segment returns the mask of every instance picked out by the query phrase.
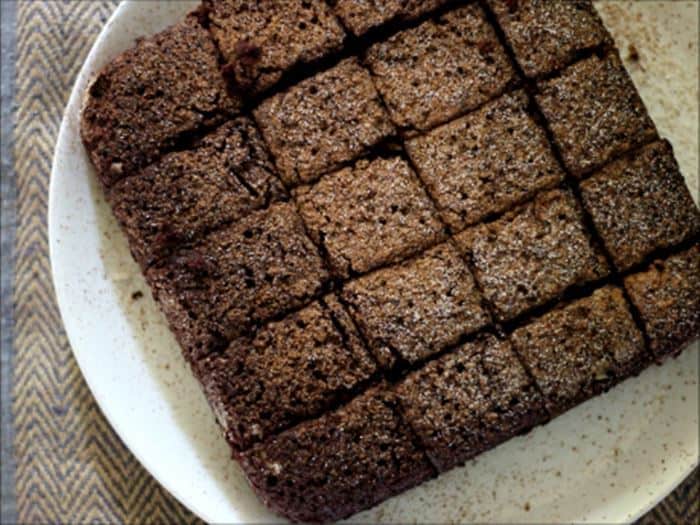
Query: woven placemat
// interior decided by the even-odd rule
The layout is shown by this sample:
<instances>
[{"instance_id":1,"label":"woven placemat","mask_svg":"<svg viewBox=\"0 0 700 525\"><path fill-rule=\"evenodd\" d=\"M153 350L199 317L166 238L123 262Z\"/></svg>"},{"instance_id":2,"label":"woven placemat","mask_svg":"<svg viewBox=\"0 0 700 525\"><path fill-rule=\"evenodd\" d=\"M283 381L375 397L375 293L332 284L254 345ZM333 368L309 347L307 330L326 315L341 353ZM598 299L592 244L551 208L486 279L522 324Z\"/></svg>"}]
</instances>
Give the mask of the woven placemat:
<instances>
[{"instance_id":1,"label":"woven placemat","mask_svg":"<svg viewBox=\"0 0 700 525\"><path fill-rule=\"evenodd\" d=\"M27 0L19 3L17 26L17 60L15 153L18 193L18 222L15 279L15 349L13 399L16 469L16 502L19 521L23 523L196 523L196 519L153 480L122 444L98 409L74 360L62 327L51 284L46 224L49 178L53 150L63 111L75 78L93 41L118 2L114 0L43 1ZM699 518L700 482L696 473L641 521L644 523L697 523Z\"/></svg>"}]
</instances>

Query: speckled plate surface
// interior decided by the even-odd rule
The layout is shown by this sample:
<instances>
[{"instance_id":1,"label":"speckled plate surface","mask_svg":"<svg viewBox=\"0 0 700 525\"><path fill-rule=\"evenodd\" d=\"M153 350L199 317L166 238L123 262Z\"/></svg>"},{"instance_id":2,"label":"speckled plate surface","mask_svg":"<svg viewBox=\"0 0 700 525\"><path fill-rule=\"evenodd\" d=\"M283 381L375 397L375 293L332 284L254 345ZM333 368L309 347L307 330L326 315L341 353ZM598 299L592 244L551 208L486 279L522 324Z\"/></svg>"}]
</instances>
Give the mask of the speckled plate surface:
<instances>
[{"instance_id":1,"label":"speckled plate surface","mask_svg":"<svg viewBox=\"0 0 700 525\"><path fill-rule=\"evenodd\" d=\"M155 32L174 22L197 2L150 2L142 0L122 3L101 33L78 78L59 134L52 175L49 209L49 235L54 282L63 320L76 357L96 400L125 443L153 475L185 505L209 522L270 522L278 519L263 508L247 485L238 466L229 459L229 451L198 386L191 375L129 252L124 238L103 199L79 137L79 115L83 92L91 76L114 55L131 45L135 37ZM630 522L665 496L688 474L698 460L698 347L661 367L653 367L605 395L584 404L547 425L515 439L426 484L352 518L351 522L519 522ZM694 196L698 195L698 15L696 2L629 2L599 2L599 7L662 134L671 139Z\"/></svg>"}]
</instances>

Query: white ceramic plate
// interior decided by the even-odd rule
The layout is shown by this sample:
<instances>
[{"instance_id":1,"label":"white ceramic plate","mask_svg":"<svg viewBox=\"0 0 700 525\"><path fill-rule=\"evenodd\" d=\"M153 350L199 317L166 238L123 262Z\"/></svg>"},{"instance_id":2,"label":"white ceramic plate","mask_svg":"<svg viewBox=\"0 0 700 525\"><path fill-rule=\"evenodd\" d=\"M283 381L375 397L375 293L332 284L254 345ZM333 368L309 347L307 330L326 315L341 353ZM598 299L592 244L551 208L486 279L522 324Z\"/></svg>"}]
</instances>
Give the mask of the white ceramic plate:
<instances>
[{"instance_id":1,"label":"white ceramic plate","mask_svg":"<svg viewBox=\"0 0 700 525\"><path fill-rule=\"evenodd\" d=\"M52 174L49 208L49 230L52 268L59 306L76 359L99 405L124 442L155 478L196 514L210 522L270 522L278 519L259 505L229 453L200 390L190 374L127 249L127 245L103 199L79 137L79 109L88 80L108 60L132 44L135 37L154 33L179 19L195 2L159 2L136 1L122 3L99 36L76 82L58 138ZM591 401L523 437L518 437L462 467L351 519L356 522L618 522L634 520L666 495L688 474L698 460L698 351L694 349L662 367L654 367L603 396ZM634 5L616 2L602 6L603 14L625 53L631 41L642 59L629 67L662 133L673 141L683 168L688 177L697 173L698 137L697 67L698 15L694 2L644 2ZM143 299L131 297L136 291L144 291Z\"/></svg>"}]
</instances>

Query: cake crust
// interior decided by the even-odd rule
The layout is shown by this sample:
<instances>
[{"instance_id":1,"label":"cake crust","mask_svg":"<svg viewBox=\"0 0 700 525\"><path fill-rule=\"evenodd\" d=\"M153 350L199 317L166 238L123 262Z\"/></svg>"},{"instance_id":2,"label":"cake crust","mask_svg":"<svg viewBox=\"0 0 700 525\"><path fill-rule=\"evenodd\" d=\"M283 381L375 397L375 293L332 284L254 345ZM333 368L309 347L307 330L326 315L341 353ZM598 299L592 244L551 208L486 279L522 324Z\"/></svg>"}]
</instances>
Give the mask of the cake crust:
<instances>
[{"instance_id":1,"label":"cake crust","mask_svg":"<svg viewBox=\"0 0 700 525\"><path fill-rule=\"evenodd\" d=\"M462 114L497 96L516 80L516 75L493 29L487 22L483 11L476 3L449 12L434 20L428 20L417 27L400 32L370 47L366 54L366 61L373 74L374 80L395 124L403 130L426 130Z\"/></svg>"},{"instance_id":2,"label":"cake crust","mask_svg":"<svg viewBox=\"0 0 700 525\"><path fill-rule=\"evenodd\" d=\"M488 302L492 305L499 320L508 321L536 307L555 299L571 287L599 280L608 275L609 270L603 254L593 241L583 222L582 210L571 191L557 189L541 193L533 200L492 223L483 224L467 230L455 238L462 251L471 261L476 279Z\"/></svg>"},{"instance_id":3,"label":"cake crust","mask_svg":"<svg viewBox=\"0 0 700 525\"><path fill-rule=\"evenodd\" d=\"M626 277L624 283L631 300L639 312L649 339L651 349L658 360L677 355L690 343L700 336L700 245L696 244L689 249L663 260L654 261L646 270Z\"/></svg>"},{"instance_id":4,"label":"cake crust","mask_svg":"<svg viewBox=\"0 0 700 525\"><path fill-rule=\"evenodd\" d=\"M564 179L564 172L556 160L543 130L527 112L528 97L522 90L505 95L466 116L434 129L425 135L408 140L405 145L408 153L427 189L437 206L443 220L456 232L532 198L539 191L558 185Z\"/></svg>"},{"instance_id":5,"label":"cake crust","mask_svg":"<svg viewBox=\"0 0 700 525\"><path fill-rule=\"evenodd\" d=\"M624 378L635 375L649 363L642 335L637 328L621 289L610 285L595 291L592 295L550 312L515 331L510 339L545 397L547 406L553 417L579 403L606 390Z\"/></svg>"},{"instance_id":6,"label":"cake crust","mask_svg":"<svg viewBox=\"0 0 700 525\"><path fill-rule=\"evenodd\" d=\"M224 70L239 90L249 95L261 92L277 83L283 75L294 67L313 62L341 49L345 34L339 23L323 0L260 0L252 2L244 0L203 0L211 32L225 61Z\"/></svg>"},{"instance_id":7,"label":"cake crust","mask_svg":"<svg viewBox=\"0 0 700 525\"><path fill-rule=\"evenodd\" d=\"M114 184L107 194L114 213L127 235L132 253L141 266L146 268L180 248L194 243L208 232L242 218L257 209L262 208L275 201L287 199L287 194L276 174L266 149L252 121L245 117L239 117L225 124L204 138L191 150L172 153L134 175L123 179Z\"/></svg>"},{"instance_id":8,"label":"cake crust","mask_svg":"<svg viewBox=\"0 0 700 525\"><path fill-rule=\"evenodd\" d=\"M367 150L395 132L368 72L361 67L357 59L350 57L336 66L302 82L264 101L254 112L255 118L274 157L282 179L290 186L312 182L324 174L334 170L364 154Z\"/></svg>"},{"instance_id":9,"label":"cake crust","mask_svg":"<svg viewBox=\"0 0 700 525\"><path fill-rule=\"evenodd\" d=\"M595 227L618 270L623 271L641 262L649 255L658 250L680 244L700 234L700 212L694 202L680 172L670 142L660 141L648 145L619 160L613 162L580 184L581 194L584 205L591 216Z\"/></svg>"},{"instance_id":10,"label":"cake crust","mask_svg":"<svg viewBox=\"0 0 700 525\"><path fill-rule=\"evenodd\" d=\"M192 133L221 122L240 110L240 101L228 95L224 81L219 72L216 48L207 30L200 26L197 16L192 16L154 36L139 39L136 45L117 57L100 72L89 88L82 115L81 132L82 138L99 178L105 187L147 166Z\"/></svg>"},{"instance_id":11,"label":"cake crust","mask_svg":"<svg viewBox=\"0 0 700 525\"><path fill-rule=\"evenodd\" d=\"M616 52L611 50L604 58L595 55L576 63L562 71L560 76L539 82L537 86L539 91L535 98L551 130L554 142L560 153L566 167L573 176L581 178L618 156L657 138L656 129L636 89Z\"/></svg>"}]
</instances>

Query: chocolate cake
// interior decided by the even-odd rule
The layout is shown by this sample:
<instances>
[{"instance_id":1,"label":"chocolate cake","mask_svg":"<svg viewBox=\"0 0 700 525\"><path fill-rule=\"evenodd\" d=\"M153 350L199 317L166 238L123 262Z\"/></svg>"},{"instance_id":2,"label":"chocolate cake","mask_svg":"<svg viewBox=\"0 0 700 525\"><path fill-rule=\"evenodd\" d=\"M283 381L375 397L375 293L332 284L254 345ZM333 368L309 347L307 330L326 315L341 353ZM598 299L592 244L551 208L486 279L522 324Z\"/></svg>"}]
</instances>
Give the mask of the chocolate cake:
<instances>
[{"instance_id":1,"label":"chocolate cake","mask_svg":"<svg viewBox=\"0 0 700 525\"><path fill-rule=\"evenodd\" d=\"M545 397L545 403L552 417L595 395L605 391L624 378L637 374L649 361L642 335L637 327L621 290L611 285L597 290L590 296L553 310L514 331L511 338L514 346Z\"/></svg>"},{"instance_id":2,"label":"chocolate cake","mask_svg":"<svg viewBox=\"0 0 700 525\"><path fill-rule=\"evenodd\" d=\"M511 211L496 221L478 225L454 237L462 251L471 262L476 279L486 298L493 307L497 318L502 321L510 320L563 294L568 288L598 280L608 275L609 270L603 254L593 241L583 222L582 210L571 191L559 189L539 193L532 202Z\"/></svg>"},{"instance_id":3,"label":"chocolate cake","mask_svg":"<svg viewBox=\"0 0 700 525\"><path fill-rule=\"evenodd\" d=\"M561 155L566 167L572 175L580 178L609 161L614 157L657 138L656 130L636 89L615 50L602 57L594 55L572 65L560 72L558 76L537 83L538 93L535 98L551 130L554 142Z\"/></svg>"},{"instance_id":4,"label":"chocolate cake","mask_svg":"<svg viewBox=\"0 0 700 525\"><path fill-rule=\"evenodd\" d=\"M254 324L263 322L305 304L321 293L328 274L315 247L305 233L300 218L291 204L281 203L253 213L233 224L208 234L197 244L182 248L147 270L146 277L188 359L194 360L219 349L233 338L247 332Z\"/></svg>"},{"instance_id":5,"label":"chocolate cake","mask_svg":"<svg viewBox=\"0 0 700 525\"><path fill-rule=\"evenodd\" d=\"M680 253L655 261L644 271L626 277L624 283L631 300L639 312L649 339L650 348L659 360L670 355L677 355L691 342L700 336L700 245L696 244L689 249Z\"/></svg>"},{"instance_id":6,"label":"chocolate cake","mask_svg":"<svg viewBox=\"0 0 700 525\"><path fill-rule=\"evenodd\" d=\"M271 87L287 72L295 66L309 63L341 49L345 33L324 0L266 0L258 1L236 0L204 0L203 3L211 31L225 61L225 72L229 74L239 91L256 93Z\"/></svg>"},{"instance_id":7,"label":"chocolate cake","mask_svg":"<svg viewBox=\"0 0 700 525\"><path fill-rule=\"evenodd\" d=\"M338 401L348 397L374 374L377 366L341 310L338 317L324 302L317 302L278 321L271 322L253 336L235 339L224 352L213 354L197 363L195 371L230 443L238 450L244 450L271 434L292 426L295 422L317 416ZM335 299L334 307L341 308Z\"/></svg>"},{"instance_id":8,"label":"chocolate cake","mask_svg":"<svg viewBox=\"0 0 700 525\"><path fill-rule=\"evenodd\" d=\"M492 335L486 334L415 371L398 384L396 390L407 421L419 437L430 458L440 472L446 471L516 435L548 419L541 395L518 360L508 341L500 340Z\"/></svg>"},{"instance_id":9,"label":"chocolate cake","mask_svg":"<svg viewBox=\"0 0 700 525\"><path fill-rule=\"evenodd\" d=\"M368 391L338 410L332 411L319 418L297 426L249 449L241 455L241 464L254 490L269 507L297 522L327 522L341 519L434 477L434 471L425 454L418 446L410 429L399 415L396 396L382 385Z\"/></svg>"},{"instance_id":10,"label":"chocolate cake","mask_svg":"<svg viewBox=\"0 0 700 525\"><path fill-rule=\"evenodd\" d=\"M573 61L585 51L612 44L612 39L603 25L590 0L568 0L564 1L538 0L485 0L493 12L518 63L527 77L533 78L540 77L559 70Z\"/></svg>"},{"instance_id":11,"label":"chocolate cake","mask_svg":"<svg viewBox=\"0 0 700 525\"><path fill-rule=\"evenodd\" d=\"M398 157L359 161L355 166L330 174L311 187L301 187L294 193L301 215L312 239L324 249L333 273L342 277L366 272L381 265L387 264L409 256L443 240L445 235L433 204L428 197L414 172L406 161Z\"/></svg>"},{"instance_id":12,"label":"chocolate cake","mask_svg":"<svg viewBox=\"0 0 700 525\"><path fill-rule=\"evenodd\" d=\"M192 133L225 120L239 110L241 102L228 96L225 83L219 72L217 51L209 32L201 26L197 16L188 16L184 21L152 37L139 39L135 46L113 60L96 77L89 88L82 115L81 134L86 148L102 182L107 187L157 160L162 154L176 147Z\"/></svg>"},{"instance_id":13,"label":"chocolate cake","mask_svg":"<svg viewBox=\"0 0 700 525\"><path fill-rule=\"evenodd\" d=\"M266 206L274 201L286 198L286 193L276 173L266 148L252 121L245 117L238 117L203 138L192 150L171 153L134 175L125 178L114 184L108 191L108 198L115 214L127 235L134 258L145 268L170 253L173 249L197 240L207 232L242 218L252 211Z\"/></svg>"},{"instance_id":14,"label":"chocolate cake","mask_svg":"<svg viewBox=\"0 0 700 525\"><path fill-rule=\"evenodd\" d=\"M102 68L87 91L81 124L83 141L114 214L241 468L262 503L295 522L331 522L367 509L542 423L685 348L700 335L700 212L686 189L670 144L661 139L590 0L260 0L204 0L197 10L163 32L141 39Z\"/></svg>"},{"instance_id":15,"label":"chocolate cake","mask_svg":"<svg viewBox=\"0 0 700 525\"><path fill-rule=\"evenodd\" d=\"M475 332L489 324L489 316L482 304L482 298L466 265L450 242L440 245L405 263L379 270L347 284L342 291L342 295L354 319L377 356L391 355L412 364L458 342L461 336Z\"/></svg>"},{"instance_id":16,"label":"chocolate cake","mask_svg":"<svg viewBox=\"0 0 700 525\"><path fill-rule=\"evenodd\" d=\"M538 191L558 185L564 179L564 172L556 160L542 128L534 122L527 110L528 98L522 90L505 95L462 118L455 120L424 135L407 141L406 150L431 196L435 201L442 218L456 232L532 198Z\"/></svg>"},{"instance_id":17,"label":"chocolate cake","mask_svg":"<svg viewBox=\"0 0 700 525\"><path fill-rule=\"evenodd\" d=\"M345 26L356 35L361 35L372 29L396 20L411 20L436 9L451 0L383 0L379 1L371 0L328 0L334 7L335 12Z\"/></svg>"},{"instance_id":18,"label":"chocolate cake","mask_svg":"<svg viewBox=\"0 0 700 525\"><path fill-rule=\"evenodd\" d=\"M618 270L625 270L643 261L645 257L658 250L679 244L698 235L700 231L700 212L694 202L680 172L670 144L665 140L648 145L623 158L609 164L581 184L581 194L584 205L591 216L595 227Z\"/></svg>"},{"instance_id":19,"label":"chocolate cake","mask_svg":"<svg viewBox=\"0 0 700 525\"><path fill-rule=\"evenodd\" d=\"M264 101L254 112L255 117L274 157L282 179L289 185L312 182L324 174L334 170L366 153L368 149L396 131L381 101L368 71L361 67L357 59L351 58L296 85L287 91L276 95Z\"/></svg>"},{"instance_id":20,"label":"chocolate cake","mask_svg":"<svg viewBox=\"0 0 700 525\"><path fill-rule=\"evenodd\" d=\"M424 130L447 121L502 93L515 79L515 73L492 27L487 23L483 11L476 3L447 13L434 20L429 20L415 28L408 29L370 47L366 55L366 61L372 71L375 82L394 122L401 129Z\"/></svg>"}]
</instances>

